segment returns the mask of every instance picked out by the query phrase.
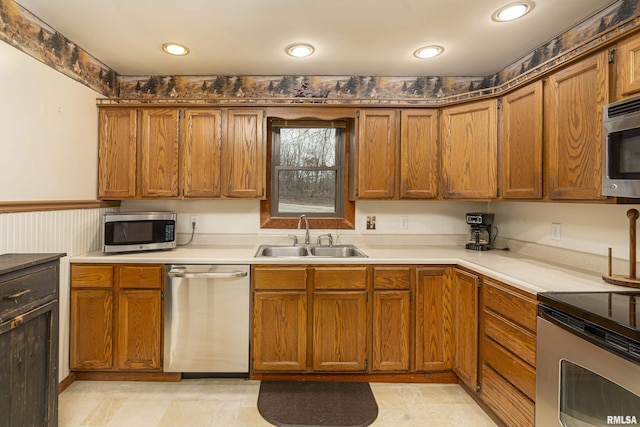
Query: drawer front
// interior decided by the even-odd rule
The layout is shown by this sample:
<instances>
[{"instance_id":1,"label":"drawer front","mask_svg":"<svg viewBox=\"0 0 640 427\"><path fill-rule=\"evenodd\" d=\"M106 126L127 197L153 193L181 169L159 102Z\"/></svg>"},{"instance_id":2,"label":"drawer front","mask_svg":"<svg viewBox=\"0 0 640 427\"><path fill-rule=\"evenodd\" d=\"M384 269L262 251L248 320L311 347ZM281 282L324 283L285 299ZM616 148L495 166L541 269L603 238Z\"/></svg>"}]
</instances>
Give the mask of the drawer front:
<instances>
[{"instance_id":1,"label":"drawer front","mask_svg":"<svg viewBox=\"0 0 640 427\"><path fill-rule=\"evenodd\" d=\"M410 289L411 281L411 269L408 267L374 267L373 272L373 278L374 288L377 290L406 290Z\"/></svg>"},{"instance_id":2,"label":"drawer front","mask_svg":"<svg viewBox=\"0 0 640 427\"><path fill-rule=\"evenodd\" d=\"M535 404L511 384L505 380L489 366L483 365L482 371L483 377L481 396L482 400L509 426L530 427L534 427L535 411Z\"/></svg>"},{"instance_id":3,"label":"drawer front","mask_svg":"<svg viewBox=\"0 0 640 427\"><path fill-rule=\"evenodd\" d=\"M71 267L71 287L76 288L111 288L113 285L113 266L109 265L85 265L73 264Z\"/></svg>"},{"instance_id":4,"label":"drawer front","mask_svg":"<svg viewBox=\"0 0 640 427\"><path fill-rule=\"evenodd\" d=\"M306 290L306 286L307 276L306 267L254 267L252 275L254 289L264 290L265 289L276 290L280 289L285 290Z\"/></svg>"},{"instance_id":5,"label":"drawer front","mask_svg":"<svg viewBox=\"0 0 640 427\"><path fill-rule=\"evenodd\" d=\"M32 270L23 275L18 276L0 283L0 323L14 316L32 309L37 305L57 298L57 287L59 271L57 266L53 265L37 270Z\"/></svg>"},{"instance_id":6,"label":"drawer front","mask_svg":"<svg viewBox=\"0 0 640 427\"><path fill-rule=\"evenodd\" d=\"M531 331L536 332L537 301L526 297L514 291L499 285L489 280L485 280L483 288L484 290L484 304L485 306Z\"/></svg>"},{"instance_id":7,"label":"drawer front","mask_svg":"<svg viewBox=\"0 0 640 427\"><path fill-rule=\"evenodd\" d=\"M509 321L498 316L494 312L484 311L484 334L489 337L519 357L532 366L536 367L536 338L532 333Z\"/></svg>"},{"instance_id":8,"label":"drawer front","mask_svg":"<svg viewBox=\"0 0 640 427\"><path fill-rule=\"evenodd\" d=\"M313 270L315 289L335 290L346 289L367 289L367 267L347 267L343 268L335 267L314 267Z\"/></svg>"},{"instance_id":9,"label":"drawer front","mask_svg":"<svg viewBox=\"0 0 640 427\"><path fill-rule=\"evenodd\" d=\"M153 289L162 289L164 270L164 265L124 265L119 267L118 266L119 288Z\"/></svg>"},{"instance_id":10,"label":"drawer front","mask_svg":"<svg viewBox=\"0 0 640 427\"><path fill-rule=\"evenodd\" d=\"M514 386L521 391L530 399L535 401L535 391L536 381L535 377L536 373L534 368L524 362L490 339L485 339L483 343L483 360L485 364L490 366Z\"/></svg>"}]
</instances>

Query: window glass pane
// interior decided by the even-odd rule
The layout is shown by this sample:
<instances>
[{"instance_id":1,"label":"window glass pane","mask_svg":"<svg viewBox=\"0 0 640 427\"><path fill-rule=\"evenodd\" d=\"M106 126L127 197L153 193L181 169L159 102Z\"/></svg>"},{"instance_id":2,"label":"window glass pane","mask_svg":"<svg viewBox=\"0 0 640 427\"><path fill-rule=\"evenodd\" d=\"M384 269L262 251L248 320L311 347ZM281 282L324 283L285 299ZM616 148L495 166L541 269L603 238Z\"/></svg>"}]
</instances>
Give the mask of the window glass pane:
<instances>
[{"instance_id":1,"label":"window glass pane","mask_svg":"<svg viewBox=\"0 0 640 427\"><path fill-rule=\"evenodd\" d=\"M326 166L331 167L336 165L336 138L337 130L334 128L280 128L280 165L285 166L318 167Z\"/></svg>"},{"instance_id":2,"label":"window glass pane","mask_svg":"<svg viewBox=\"0 0 640 427\"><path fill-rule=\"evenodd\" d=\"M323 213L336 213L336 171L281 170L278 174L278 191L279 195L278 206L279 213L294 212Z\"/></svg>"}]
</instances>

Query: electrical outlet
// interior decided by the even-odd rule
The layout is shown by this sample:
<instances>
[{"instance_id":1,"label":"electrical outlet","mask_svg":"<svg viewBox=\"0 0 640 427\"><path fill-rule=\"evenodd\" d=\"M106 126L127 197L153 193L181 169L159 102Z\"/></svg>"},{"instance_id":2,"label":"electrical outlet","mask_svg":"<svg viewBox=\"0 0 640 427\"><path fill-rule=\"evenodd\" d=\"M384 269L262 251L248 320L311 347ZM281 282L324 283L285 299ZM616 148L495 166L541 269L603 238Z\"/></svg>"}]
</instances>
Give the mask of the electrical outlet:
<instances>
[{"instance_id":1,"label":"electrical outlet","mask_svg":"<svg viewBox=\"0 0 640 427\"><path fill-rule=\"evenodd\" d=\"M366 229L369 230L375 230L376 228L376 216L367 216L366 219Z\"/></svg>"},{"instance_id":2,"label":"electrical outlet","mask_svg":"<svg viewBox=\"0 0 640 427\"><path fill-rule=\"evenodd\" d=\"M408 229L408 216L400 216L400 229Z\"/></svg>"},{"instance_id":3,"label":"electrical outlet","mask_svg":"<svg viewBox=\"0 0 640 427\"><path fill-rule=\"evenodd\" d=\"M193 229L198 228L198 216L192 215L190 218L190 224Z\"/></svg>"},{"instance_id":4,"label":"electrical outlet","mask_svg":"<svg viewBox=\"0 0 640 427\"><path fill-rule=\"evenodd\" d=\"M552 223L551 232L551 239L554 240L561 240L561 238L562 228L560 223Z\"/></svg>"}]
</instances>

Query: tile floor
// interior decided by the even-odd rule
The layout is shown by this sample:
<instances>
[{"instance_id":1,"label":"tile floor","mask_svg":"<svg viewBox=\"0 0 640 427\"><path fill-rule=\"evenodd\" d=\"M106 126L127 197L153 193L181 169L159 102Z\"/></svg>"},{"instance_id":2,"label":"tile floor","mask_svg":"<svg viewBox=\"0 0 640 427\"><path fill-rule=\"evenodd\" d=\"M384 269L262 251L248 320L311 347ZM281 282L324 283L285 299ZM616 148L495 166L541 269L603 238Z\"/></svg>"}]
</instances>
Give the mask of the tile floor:
<instances>
[{"instance_id":1,"label":"tile floor","mask_svg":"<svg viewBox=\"0 0 640 427\"><path fill-rule=\"evenodd\" d=\"M256 405L259 389L259 382L239 379L188 379L177 383L76 381L59 396L59 427L99 426L106 427L187 427L194 426L249 427L272 426L259 416ZM383 427L435 426L440 427L467 426L480 427L496 426L465 392L456 384L410 384L370 383L379 408L379 414L372 426Z\"/></svg>"}]
</instances>

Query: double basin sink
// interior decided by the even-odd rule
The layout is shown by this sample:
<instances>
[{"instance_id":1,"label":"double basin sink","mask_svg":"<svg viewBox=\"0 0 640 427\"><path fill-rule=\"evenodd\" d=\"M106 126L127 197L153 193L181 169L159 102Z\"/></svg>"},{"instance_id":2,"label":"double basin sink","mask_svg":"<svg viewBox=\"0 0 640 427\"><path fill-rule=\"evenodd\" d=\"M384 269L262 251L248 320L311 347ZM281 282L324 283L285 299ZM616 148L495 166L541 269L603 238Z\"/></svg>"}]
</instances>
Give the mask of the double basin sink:
<instances>
[{"instance_id":1,"label":"double basin sink","mask_svg":"<svg viewBox=\"0 0 640 427\"><path fill-rule=\"evenodd\" d=\"M256 252L255 257L284 257L291 258L310 257L337 258L351 258L356 257L363 258L368 256L353 245L335 245L331 246L309 245L290 246L268 245L261 245Z\"/></svg>"}]
</instances>

